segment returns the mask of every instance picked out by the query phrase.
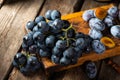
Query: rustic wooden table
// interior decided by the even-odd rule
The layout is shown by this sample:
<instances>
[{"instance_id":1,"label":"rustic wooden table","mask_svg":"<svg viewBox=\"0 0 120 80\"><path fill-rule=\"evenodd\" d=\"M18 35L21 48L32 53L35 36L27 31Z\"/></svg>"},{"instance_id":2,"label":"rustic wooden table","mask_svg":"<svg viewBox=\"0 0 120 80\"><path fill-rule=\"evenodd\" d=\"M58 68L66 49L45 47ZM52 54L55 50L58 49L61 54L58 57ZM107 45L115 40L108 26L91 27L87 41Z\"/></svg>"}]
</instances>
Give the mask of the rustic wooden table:
<instances>
[{"instance_id":1,"label":"rustic wooden table","mask_svg":"<svg viewBox=\"0 0 120 80\"><path fill-rule=\"evenodd\" d=\"M17 70L11 64L14 56L19 49L21 45L23 36L25 35L25 31L24 27L29 20L34 20L36 16L41 15L45 16L44 15L45 12L50 9L55 9L59 10L62 14L63 15L67 15L65 14L76 12L82 10L86 10L91 8L98 7L104 5L109 4L111 3L100 3L96 2L93 0L16 0L16 1L12 3L8 3L8 2L9 1L5 0L6 1L0 0L1 5L0 12L0 60L0 80L45 80L47 79L43 72L37 73L39 74L33 77L26 77L24 76ZM52 74L49 78L51 80L89 80L85 74L81 66L78 67ZM108 65L103 61L97 61L96 64L98 68L98 74L95 80L120 80L120 74L113 69L114 68ZM116 56L116 57L111 58L114 62L120 65L120 56ZM118 2L117 4L120 9L120 6ZM116 3L117 0L114 2Z\"/></svg>"}]
</instances>

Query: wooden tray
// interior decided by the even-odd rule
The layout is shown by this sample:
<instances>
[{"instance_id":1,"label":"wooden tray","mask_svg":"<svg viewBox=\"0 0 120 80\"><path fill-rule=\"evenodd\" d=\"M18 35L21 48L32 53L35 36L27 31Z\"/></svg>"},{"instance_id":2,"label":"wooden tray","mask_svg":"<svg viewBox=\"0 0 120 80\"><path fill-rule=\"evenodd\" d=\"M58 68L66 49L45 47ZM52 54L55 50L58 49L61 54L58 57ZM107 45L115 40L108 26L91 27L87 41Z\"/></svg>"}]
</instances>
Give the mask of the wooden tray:
<instances>
[{"instance_id":1,"label":"wooden tray","mask_svg":"<svg viewBox=\"0 0 120 80\"><path fill-rule=\"evenodd\" d=\"M82 65L84 62L89 61L96 61L107 58L115 56L120 55L120 39L117 39L113 37L109 34L107 36L111 37L115 43L116 45L115 47L111 49L107 49L103 54L97 54L94 52L88 53L90 54L85 54L81 57L79 58L77 63L73 65L65 66L58 65L52 62L50 59L46 58L41 58L45 71L47 74L54 72L56 72L64 70L75 67ZM88 34L88 33L90 29L88 23L82 19L82 15L84 11L79 11L81 12L78 12L62 16L63 21L64 20L68 20L73 26L76 30L78 32L83 32L84 34ZM110 5L102 6L100 7L105 9L107 10L111 7L115 5L111 4ZM97 8L92 9L94 10Z\"/></svg>"}]
</instances>

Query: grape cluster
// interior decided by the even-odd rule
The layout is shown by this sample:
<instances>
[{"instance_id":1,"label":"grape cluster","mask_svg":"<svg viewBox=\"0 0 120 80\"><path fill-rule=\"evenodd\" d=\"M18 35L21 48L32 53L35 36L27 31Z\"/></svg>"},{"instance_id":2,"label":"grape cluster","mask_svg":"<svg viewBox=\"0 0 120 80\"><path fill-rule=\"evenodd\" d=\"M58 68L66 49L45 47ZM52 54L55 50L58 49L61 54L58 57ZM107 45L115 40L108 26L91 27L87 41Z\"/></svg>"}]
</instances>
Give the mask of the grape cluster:
<instances>
[{"instance_id":1,"label":"grape cluster","mask_svg":"<svg viewBox=\"0 0 120 80\"><path fill-rule=\"evenodd\" d=\"M36 54L40 56L41 57L47 57L51 59L52 61L53 62L57 64L66 65L73 64L77 63L77 59L82 56L83 51L84 52L88 53L92 50L92 46L91 44L93 39L89 36L82 33L77 33L70 23L66 20L62 20L61 17L61 13L59 11L55 10L49 10L45 13L45 17L41 16L39 16L34 20L36 21L29 21L26 26L27 29L31 31L30 32L24 36L22 46L23 50L24 50L30 53L31 54ZM47 18L47 22L46 20Z\"/></svg>"},{"instance_id":2,"label":"grape cluster","mask_svg":"<svg viewBox=\"0 0 120 80\"><path fill-rule=\"evenodd\" d=\"M37 57L35 56L25 54L18 52L20 53L17 53L14 57L13 64L16 68L20 70L21 73L23 73L23 75L28 76L30 76L34 74L39 71L42 66L40 62L39 62Z\"/></svg>"}]
</instances>

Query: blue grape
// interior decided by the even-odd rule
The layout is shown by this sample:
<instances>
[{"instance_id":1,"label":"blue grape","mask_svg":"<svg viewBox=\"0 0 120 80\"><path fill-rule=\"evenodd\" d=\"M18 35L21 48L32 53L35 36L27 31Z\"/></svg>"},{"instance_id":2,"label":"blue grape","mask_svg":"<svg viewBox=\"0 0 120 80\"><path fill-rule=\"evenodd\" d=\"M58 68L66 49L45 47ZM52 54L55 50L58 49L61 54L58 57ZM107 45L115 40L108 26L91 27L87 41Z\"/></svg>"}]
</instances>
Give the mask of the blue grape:
<instances>
[{"instance_id":1,"label":"blue grape","mask_svg":"<svg viewBox=\"0 0 120 80\"><path fill-rule=\"evenodd\" d=\"M50 57L51 55L50 51L48 49L42 50L44 49L40 49L39 54L41 57Z\"/></svg>"},{"instance_id":2,"label":"blue grape","mask_svg":"<svg viewBox=\"0 0 120 80\"><path fill-rule=\"evenodd\" d=\"M78 38L76 41L76 46L80 49L84 49L86 47L86 43L84 38Z\"/></svg>"},{"instance_id":3,"label":"blue grape","mask_svg":"<svg viewBox=\"0 0 120 80\"><path fill-rule=\"evenodd\" d=\"M23 43L24 43L28 46L32 45L34 43L33 38L32 38L34 33L33 32L29 32L28 34L23 37Z\"/></svg>"},{"instance_id":4,"label":"blue grape","mask_svg":"<svg viewBox=\"0 0 120 80\"><path fill-rule=\"evenodd\" d=\"M42 21L38 23L38 27L40 28L40 32L43 33L45 33L49 31L50 27L45 21Z\"/></svg>"},{"instance_id":5,"label":"blue grape","mask_svg":"<svg viewBox=\"0 0 120 80\"><path fill-rule=\"evenodd\" d=\"M70 25L70 22L66 20L62 20L63 25L63 29L67 29Z\"/></svg>"},{"instance_id":6,"label":"blue grape","mask_svg":"<svg viewBox=\"0 0 120 80\"><path fill-rule=\"evenodd\" d=\"M27 76L31 76L37 73L37 71L39 71L41 67L41 64L35 56L30 56L27 61L27 64L25 66L20 68L20 72L24 74L23 75Z\"/></svg>"},{"instance_id":7,"label":"blue grape","mask_svg":"<svg viewBox=\"0 0 120 80\"><path fill-rule=\"evenodd\" d=\"M71 60L67 58L63 57L60 59L60 64L63 65L69 65L71 62Z\"/></svg>"},{"instance_id":8,"label":"blue grape","mask_svg":"<svg viewBox=\"0 0 120 80\"><path fill-rule=\"evenodd\" d=\"M52 47L50 48L54 47L55 43L55 36L51 35L49 36L45 39L45 43L47 47Z\"/></svg>"},{"instance_id":9,"label":"blue grape","mask_svg":"<svg viewBox=\"0 0 120 80\"><path fill-rule=\"evenodd\" d=\"M17 53L14 57L13 64L15 67L20 68L21 64L22 66L26 65L27 61L27 57L23 54L21 53Z\"/></svg>"},{"instance_id":10,"label":"blue grape","mask_svg":"<svg viewBox=\"0 0 120 80\"><path fill-rule=\"evenodd\" d=\"M35 27L34 25L33 32L35 32L39 31L38 25L36 25Z\"/></svg>"},{"instance_id":11,"label":"blue grape","mask_svg":"<svg viewBox=\"0 0 120 80\"><path fill-rule=\"evenodd\" d=\"M51 20L51 14L52 10L48 10L45 14L45 17L49 20Z\"/></svg>"},{"instance_id":12,"label":"blue grape","mask_svg":"<svg viewBox=\"0 0 120 80\"><path fill-rule=\"evenodd\" d=\"M71 47L67 49L63 52L63 56L67 58L71 59L78 53L76 53L74 48Z\"/></svg>"},{"instance_id":13,"label":"blue grape","mask_svg":"<svg viewBox=\"0 0 120 80\"><path fill-rule=\"evenodd\" d=\"M71 28L71 30L70 28L67 32L67 37L70 38L74 38L75 36L75 30Z\"/></svg>"},{"instance_id":14,"label":"blue grape","mask_svg":"<svg viewBox=\"0 0 120 80\"><path fill-rule=\"evenodd\" d=\"M29 48L29 52L32 53L37 53L38 52L38 48L37 45L33 44L35 45L31 45Z\"/></svg>"},{"instance_id":15,"label":"blue grape","mask_svg":"<svg viewBox=\"0 0 120 80\"><path fill-rule=\"evenodd\" d=\"M34 33L33 38L34 41L41 42L44 40L45 36L43 33L37 31L37 32Z\"/></svg>"},{"instance_id":16,"label":"blue grape","mask_svg":"<svg viewBox=\"0 0 120 80\"><path fill-rule=\"evenodd\" d=\"M44 17L43 16L39 16L35 18L35 22L38 23L42 21L46 21Z\"/></svg>"},{"instance_id":17,"label":"blue grape","mask_svg":"<svg viewBox=\"0 0 120 80\"><path fill-rule=\"evenodd\" d=\"M52 62L56 63L57 65L59 63L60 59L61 58L55 55L52 55L51 58Z\"/></svg>"},{"instance_id":18,"label":"blue grape","mask_svg":"<svg viewBox=\"0 0 120 80\"><path fill-rule=\"evenodd\" d=\"M29 21L26 25L27 28L32 31L33 27L34 27L35 23L34 21Z\"/></svg>"},{"instance_id":19,"label":"blue grape","mask_svg":"<svg viewBox=\"0 0 120 80\"><path fill-rule=\"evenodd\" d=\"M67 42L64 40L58 40L56 43L56 47L59 49L65 49L67 46Z\"/></svg>"},{"instance_id":20,"label":"blue grape","mask_svg":"<svg viewBox=\"0 0 120 80\"><path fill-rule=\"evenodd\" d=\"M57 56L61 56L62 54L62 52L59 48L55 47L52 49L52 54Z\"/></svg>"},{"instance_id":21,"label":"blue grape","mask_svg":"<svg viewBox=\"0 0 120 80\"><path fill-rule=\"evenodd\" d=\"M51 12L51 16L52 20L59 19L57 18L61 18L61 14L58 10L54 10Z\"/></svg>"}]
</instances>

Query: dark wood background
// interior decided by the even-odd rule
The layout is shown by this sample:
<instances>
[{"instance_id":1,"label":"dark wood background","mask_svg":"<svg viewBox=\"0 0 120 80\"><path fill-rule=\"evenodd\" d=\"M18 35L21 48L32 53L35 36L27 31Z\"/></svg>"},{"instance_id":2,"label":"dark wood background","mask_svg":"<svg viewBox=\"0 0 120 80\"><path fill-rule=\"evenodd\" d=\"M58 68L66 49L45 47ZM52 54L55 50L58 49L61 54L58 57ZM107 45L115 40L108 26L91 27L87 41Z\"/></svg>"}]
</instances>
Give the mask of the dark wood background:
<instances>
[{"instance_id":1,"label":"dark wood background","mask_svg":"<svg viewBox=\"0 0 120 80\"><path fill-rule=\"evenodd\" d=\"M104 5L109 4L111 3L100 3L96 2L93 0L15 0L12 2L9 0L0 0L0 41L0 80L44 80L48 79L46 75L44 75L42 71L38 73L39 74L33 77L26 77L21 74L18 70L11 65L14 55L16 54L19 49L21 45L23 36L25 35L25 31L24 27L29 20L34 20L36 16L41 15L43 15L44 17L45 12L50 9L56 9L58 10L64 15L75 12L92 8L98 7ZM56 73L51 74L49 77L50 80L89 80L85 73L84 72L81 66L78 66L78 67L63 71ZM120 80L120 74L118 74L117 70L116 72L112 66L110 66L103 61L97 61L96 64L98 68L98 74L95 80ZM110 59L114 60L113 61L120 65L120 56L117 56ZM120 10L120 6L118 2L117 2L118 0L113 1L115 2L110 2L116 4L119 8Z\"/></svg>"}]
</instances>

